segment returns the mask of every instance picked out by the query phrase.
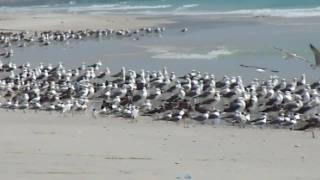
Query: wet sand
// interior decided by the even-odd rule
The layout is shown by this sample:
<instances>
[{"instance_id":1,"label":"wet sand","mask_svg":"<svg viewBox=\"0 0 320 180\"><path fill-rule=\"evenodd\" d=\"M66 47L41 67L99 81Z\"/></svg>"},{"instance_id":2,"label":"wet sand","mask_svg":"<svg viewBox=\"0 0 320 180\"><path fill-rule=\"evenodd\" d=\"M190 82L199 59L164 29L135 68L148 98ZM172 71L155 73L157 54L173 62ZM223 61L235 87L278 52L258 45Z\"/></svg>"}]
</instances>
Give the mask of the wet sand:
<instances>
[{"instance_id":1,"label":"wet sand","mask_svg":"<svg viewBox=\"0 0 320 180\"><path fill-rule=\"evenodd\" d=\"M0 12L0 27L1 31L35 31L58 30L74 30L97 29L107 28L120 29L125 29L145 27L154 26L159 24L163 24L172 23L171 21L164 19L154 19L152 20L139 18L139 16L125 15L92 15L88 13L77 14L73 13L43 13L21 12Z\"/></svg>"},{"instance_id":2,"label":"wet sand","mask_svg":"<svg viewBox=\"0 0 320 180\"><path fill-rule=\"evenodd\" d=\"M251 180L290 180L294 179L313 180L319 178L318 167L320 160L320 132L316 131L316 139L313 139L310 132L297 132L286 130L262 129L242 129L227 127L219 127L205 126L193 123L189 128L183 128L182 124L162 122L153 122L149 119L139 118L138 123L131 123L123 119L109 117L93 119L90 114L63 117L56 113L50 114L45 112L37 113L29 111L25 113L18 111L14 113L1 110L0 129L0 179L16 179L49 180L58 179L62 180L85 179L116 179L131 180L152 179L156 180L185 178L198 179L233 179L237 178Z\"/></svg>"}]
</instances>

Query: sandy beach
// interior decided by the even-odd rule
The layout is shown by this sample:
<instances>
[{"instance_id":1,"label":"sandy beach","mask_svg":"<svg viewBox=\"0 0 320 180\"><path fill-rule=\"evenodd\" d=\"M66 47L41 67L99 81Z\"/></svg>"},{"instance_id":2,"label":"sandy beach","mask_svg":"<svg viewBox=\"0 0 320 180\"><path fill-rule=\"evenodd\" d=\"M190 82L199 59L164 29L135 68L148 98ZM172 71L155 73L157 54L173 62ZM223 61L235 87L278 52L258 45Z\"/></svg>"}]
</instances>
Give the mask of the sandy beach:
<instances>
[{"instance_id":1,"label":"sandy beach","mask_svg":"<svg viewBox=\"0 0 320 180\"><path fill-rule=\"evenodd\" d=\"M122 180L209 180L213 179L276 180L315 180L320 178L318 167L320 163L320 129L308 129L304 131L296 131L288 130L299 121L309 122L311 116L299 118L293 113L307 107L320 119L317 113L320 108L320 85L310 89L308 83L318 83L319 71L309 66L314 65L314 55L310 50L309 43L320 42L318 16L298 16L301 10L293 9L293 17L288 17L287 10L277 11L275 16L268 16L269 10L255 10L250 17L242 11L236 13L231 11L219 16L213 13L201 14L210 10L188 13L187 9L198 8L197 4L175 5L121 3L117 4L92 4L91 8L99 10L86 13L79 11L64 13L67 8L84 8L87 4L78 6L71 1L58 10L51 9L50 4L47 12L39 6L33 6L27 11L5 8L0 11L0 31L66 31L70 30L133 29L144 27L153 27L149 29L122 35L117 33L101 35L99 33L82 38L75 35L63 39L43 37L27 42L23 38L11 39L2 38L1 74L0 78L8 78L0 83L0 179L17 180L101 180L109 179ZM230 112L229 124L225 126L204 125L196 122L197 117L191 115L209 115L209 109L204 113L194 107L190 108L197 97L201 100L211 100L210 114L219 113L217 119ZM145 113L146 101L153 95L154 99L150 102L152 109L164 102L173 102L174 106L161 112L164 118L179 122L156 121L141 114L153 116L158 113ZM294 59L286 61L282 59L282 54L276 51L274 47L287 49L313 61L307 62ZM277 114L277 118L286 117L278 126L270 125L275 120L268 117L268 113L260 113L272 107L277 109L271 112ZM91 112L99 104L98 112L121 114L129 119L110 116L94 118ZM262 95L263 80L274 83L266 94ZM287 92L291 82L294 88L285 103L283 90ZM142 102L130 102L131 95L140 96ZM134 110L138 111L136 124L128 118L133 115ZM243 122L251 127L241 128L230 124ZM249 102L256 105L251 107L256 114L250 118ZM298 102L302 104L293 110L288 104ZM267 106L268 102L280 97L281 101L274 106L275 101ZM100 108L103 99L108 99L108 106ZM186 128L182 121L186 118L191 120ZM232 104L237 101L238 109L232 111ZM309 89L303 95L296 93L302 89ZM186 100L187 108L177 108ZM231 79L237 90L229 88ZM275 88L283 82L288 83L279 89ZM306 73L301 80L291 80ZM216 111L216 100L222 111ZM258 128L260 119L264 124L263 128ZM215 87L218 82L225 83L219 88ZM250 81L258 77L257 85ZM236 92L228 98L227 94L232 91ZM207 83L212 89L204 90ZM286 114L281 116L280 107ZM293 124L282 126L286 121ZM30 109L41 109L38 113ZM270 128L281 126L285 129ZM146 76L149 80L142 83ZM312 14L315 10L306 10ZM165 27L161 31L157 26ZM253 88L247 88L250 82ZM143 89L136 88L143 84ZM104 13L103 7L109 9ZM173 86L172 92L167 91ZM64 35L72 34L67 31ZM211 92L206 96L199 96ZM32 7L38 10L33 12ZM247 65L252 68L243 68Z\"/></svg>"},{"instance_id":2,"label":"sandy beach","mask_svg":"<svg viewBox=\"0 0 320 180\"><path fill-rule=\"evenodd\" d=\"M165 19L151 19L153 20L139 18L139 16L129 15L102 15L104 14L96 15L92 15L88 13L83 13L79 14L73 13L65 13L51 12L47 13L17 12L0 12L0 29L3 31L35 31L60 30L64 31L69 30L102 29L108 28L117 29L126 29L146 27L151 27L160 24L168 24L173 22Z\"/></svg>"},{"instance_id":3,"label":"sandy beach","mask_svg":"<svg viewBox=\"0 0 320 180\"><path fill-rule=\"evenodd\" d=\"M183 128L182 124L162 122L153 122L149 119L140 118L137 123L131 123L127 120L109 117L105 118L93 119L89 114L64 117L57 113L50 114L45 112L39 113L7 112L1 109L0 132L0 155L1 159L0 168L0 179L28 179L32 180L43 179L49 180L58 179L62 180L79 179L121 179L126 180L155 179L182 179L190 176L193 179L233 179L238 178L250 180L261 179L287 180L298 179L308 180L319 179L318 166L320 162L319 153L316 149L320 149L319 137L320 133L316 130L316 139L313 139L310 132L296 132L287 130L257 129L242 129L227 127L218 127L204 126L197 124L193 124L188 128Z\"/></svg>"}]
</instances>

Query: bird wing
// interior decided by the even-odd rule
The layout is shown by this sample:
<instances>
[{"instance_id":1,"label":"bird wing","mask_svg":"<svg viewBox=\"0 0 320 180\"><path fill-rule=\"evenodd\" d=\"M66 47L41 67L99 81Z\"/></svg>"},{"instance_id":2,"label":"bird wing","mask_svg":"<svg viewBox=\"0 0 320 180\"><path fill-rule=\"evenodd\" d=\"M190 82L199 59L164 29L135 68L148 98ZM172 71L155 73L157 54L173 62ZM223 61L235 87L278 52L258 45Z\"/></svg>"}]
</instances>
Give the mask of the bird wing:
<instances>
[{"instance_id":1,"label":"bird wing","mask_svg":"<svg viewBox=\"0 0 320 180\"><path fill-rule=\"evenodd\" d=\"M306 59L301 56L294 54L293 54L295 59L301 60L306 62L310 63L310 61Z\"/></svg>"},{"instance_id":2,"label":"bird wing","mask_svg":"<svg viewBox=\"0 0 320 180\"><path fill-rule=\"evenodd\" d=\"M310 43L310 48L312 51L314 55L315 59L315 61L316 65L320 65L320 52L315 46Z\"/></svg>"},{"instance_id":3,"label":"bird wing","mask_svg":"<svg viewBox=\"0 0 320 180\"><path fill-rule=\"evenodd\" d=\"M305 61L308 62L309 62L309 61L301 56L299 56L296 54L292 53L287 50L280 48L276 47L272 47L276 50L277 50L283 54L283 59L287 60L292 58Z\"/></svg>"}]
</instances>

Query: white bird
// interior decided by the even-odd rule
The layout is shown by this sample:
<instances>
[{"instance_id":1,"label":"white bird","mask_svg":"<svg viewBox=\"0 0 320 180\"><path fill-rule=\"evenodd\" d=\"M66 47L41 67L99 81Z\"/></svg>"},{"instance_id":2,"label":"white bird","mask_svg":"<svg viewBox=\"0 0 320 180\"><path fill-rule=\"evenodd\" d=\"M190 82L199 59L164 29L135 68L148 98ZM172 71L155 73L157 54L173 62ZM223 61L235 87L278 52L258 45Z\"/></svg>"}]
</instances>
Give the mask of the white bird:
<instances>
[{"instance_id":1,"label":"white bird","mask_svg":"<svg viewBox=\"0 0 320 180\"><path fill-rule=\"evenodd\" d=\"M292 53L287 50L281 48L275 47L273 48L276 50L278 50L281 54L282 52L283 57L282 55L283 59L287 60L292 59L303 60L301 61L309 62L308 60L294 53Z\"/></svg>"},{"instance_id":2,"label":"white bird","mask_svg":"<svg viewBox=\"0 0 320 180\"><path fill-rule=\"evenodd\" d=\"M133 120L137 120L137 118L139 115L139 108L136 106L134 106L131 112L131 117Z\"/></svg>"},{"instance_id":3,"label":"white bird","mask_svg":"<svg viewBox=\"0 0 320 180\"><path fill-rule=\"evenodd\" d=\"M255 125L265 125L267 122L268 114L267 113L263 113L262 115L261 113L261 116L254 120L253 120L249 122Z\"/></svg>"},{"instance_id":4,"label":"white bird","mask_svg":"<svg viewBox=\"0 0 320 180\"><path fill-rule=\"evenodd\" d=\"M266 72L264 71L266 70L262 69L259 68L255 70L260 73Z\"/></svg>"}]
</instances>

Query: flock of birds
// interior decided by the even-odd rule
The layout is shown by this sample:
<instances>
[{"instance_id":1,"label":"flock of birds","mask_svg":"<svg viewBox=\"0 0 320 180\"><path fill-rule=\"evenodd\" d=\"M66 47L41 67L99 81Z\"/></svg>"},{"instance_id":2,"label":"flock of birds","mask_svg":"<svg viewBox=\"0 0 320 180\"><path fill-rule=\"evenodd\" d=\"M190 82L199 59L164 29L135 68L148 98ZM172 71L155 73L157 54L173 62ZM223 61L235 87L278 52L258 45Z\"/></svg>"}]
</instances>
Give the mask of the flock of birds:
<instances>
[{"instance_id":1,"label":"flock of birds","mask_svg":"<svg viewBox=\"0 0 320 180\"><path fill-rule=\"evenodd\" d=\"M127 70L124 66L119 73L111 73L109 67L103 67L100 61L90 65L83 64L79 67L72 69L66 69L61 62L56 66L42 64L32 67L29 63L18 65L11 62L7 63L0 62L0 90L1 108L9 110L36 111L56 111L64 114L69 113L91 111L94 116L103 116L112 115L135 119L139 116L150 116L157 120L189 122L193 120L201 123L220 124L224 123L242 126L250 125L263 126L269 126L283 128L304 129L320 126L320 117L318 113L320 109L320 82L307 83L305 75L290 81L273 76L266 80L255 79L246 86L241 77L230 77L226 76L219 80L212 74L199 72L194 70L180 77L173 72L169 73L166 67L159 71L146 71L136 72L132 70Z\"/></svg>"},{"instance_id":2,"label":"flock of birds","mask_svg":"<svg viewBox=\"0 0 320 180\"><path fill-rule=\"evenodd\" d=\"M132 38L133 40L137 40L141 37L149 35L160 35L166 31L165 27L143 27L143 28L131 30L127 29L121 29L117 30L109 29L89 30L91 29L74 31L75 30L61 31L47 31L37 32L39 31L31 32L0 32L0 45L3 49L0 53L0 57L7 58L12 57L14 53L13 48L18 47L24 47L32 45L47 46L51 45L54 42L65 42L71 40L93 39L106 38ZM185 28L180 31L185 32L188 30Z\"/></svg>"},{"instance_id":3,"label":"flock of birds","mask_svg":"<svg viewBox=\"0 0 320 180\"><path fill-rule=\"evenodd\" d=\"M225 76L220 81L212 74L204 73L194 70L180 77L173 72L169 73L166 67L158 71L142 71L127 70L124 66L119 73L112 73L108 67L103 67L100 61L94 64L88 65L84 63L79 67L72 69L65 68L61 62L55 66L51 64L34 66L29 63L18 65L11 62L5 63L0 59L0 107L9 110L61 112L62 114L91 111L94 117L112 115L135 119L139 116L149 116L157 120L180 122L186 123L192 120L202 123L239 125L241 128L247 125L266 126L302 130L320 126L320 81L308 84L305 75L290 81L273 76L266 80L255 79L245 86L241 77L231 77ZM109 37L133 37L136 41L141 36L154 33L160 34L166 30L163 26L154 28L144 28L133 30L119 30L115 31L111 29L99 30L71 31L50 31L27 33L0 32L0 44L4 51L0 53L0 58L10 58L14 54L12 47L23 47L35 44L42 46L47 46L56 41L59 42L74 39ZM274 47L281 52L285 59L296 59L310 62L302 57L283 49ZM312 67L320 66L320 51L310 44L311 49L315 56L315 63ZM189 29L184 28L180 31L184 33ZM241 65L250 68L258 68L253 66Z\"/></svg>"}]
</instances>

